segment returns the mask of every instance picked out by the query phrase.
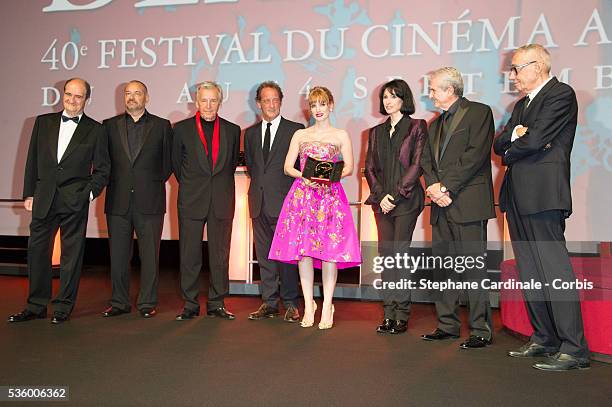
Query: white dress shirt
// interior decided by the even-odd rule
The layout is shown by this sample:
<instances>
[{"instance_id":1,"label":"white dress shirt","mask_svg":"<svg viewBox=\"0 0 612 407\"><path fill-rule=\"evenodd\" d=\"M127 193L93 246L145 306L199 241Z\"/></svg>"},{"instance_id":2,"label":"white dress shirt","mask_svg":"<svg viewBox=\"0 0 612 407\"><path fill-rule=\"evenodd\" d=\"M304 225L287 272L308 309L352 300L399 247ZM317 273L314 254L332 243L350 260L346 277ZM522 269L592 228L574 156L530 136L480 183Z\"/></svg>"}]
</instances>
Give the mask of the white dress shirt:
<instances>
[{"instance_id":1,"label":"white dress shirt","mask_svg":"<svg viewBox=\"0 0 612 407\"><path fill-rule=\"evenodd\" d=\"M550 76L548 79L535 89L527 95L529 99L528 105L523 107L523 108L527 108L541 90L553 77L554 76ZM516 132L519 127L523 127L522 124L518 124L513 130L513 132L511 138L511 142L513 142L518 138L519 138Z\"/></svg>"},{"instance_id":2,"label":"white dress shirt","mask_svg":"<svg viewBox=\"0 0 612 407\"><path fill-rule=\"evenodd\" d=\"M60 127L58 140L57 159L58 163L60 162L71 140L78 125L73 120L69 120L64 122L60 116ZM90 202L94 199L92 192L90 190L90 194L89 198ZM83 112L77 116L80 122L82 118ZM68 116L63 110L62 115Z\"/></svg>"},{"instance_id":3,"label":"white dress shirt","mask_svg":"<svg viewBox=\"0 0 612 407\"><path fill-rule=\"evenodd\" d=\"M57 162L59 163L66 150L77 127L77 123L71 120L64 122L60 116L60 125L58 141L57 152ZM81 120L83 113L78 116L79 121ZM63 110L62 115L68 116Z\"/></svg>"},{"instance_id":4,"label":"white dress shirt","mask_svg":"<svg viewBox=\"0 0 612 407\"><path fill-rule=\"evenodd\" d=\"M276 132L277 132L281 120L281 116L280 113L277 117L270 122L271 124L270 131L271 135L270 142L270 149L272 149L273 144ZM262 149L265 141L265 134L268 122L266 120L262 120L261 132L262 140Z\"/></svg>"}]
</instances>

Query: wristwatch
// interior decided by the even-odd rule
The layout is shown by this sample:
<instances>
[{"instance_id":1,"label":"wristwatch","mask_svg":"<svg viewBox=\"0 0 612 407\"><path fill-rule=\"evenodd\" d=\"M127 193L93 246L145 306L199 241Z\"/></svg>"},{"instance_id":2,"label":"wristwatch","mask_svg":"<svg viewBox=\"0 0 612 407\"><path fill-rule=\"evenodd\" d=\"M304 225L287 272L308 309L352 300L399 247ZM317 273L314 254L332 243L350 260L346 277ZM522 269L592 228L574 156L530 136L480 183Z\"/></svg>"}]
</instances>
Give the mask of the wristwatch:
<instances>
[{"instance_id":1,"label":"wristwatch","mask_svg":"<svg viewBox=\"0 0 612 407\"><path fill-rule=\"evenodd\" d=\"M441 184L440 189L440 190L442 193L446 193L448 191L447 187Z\"/></svg>"}]
</instances>

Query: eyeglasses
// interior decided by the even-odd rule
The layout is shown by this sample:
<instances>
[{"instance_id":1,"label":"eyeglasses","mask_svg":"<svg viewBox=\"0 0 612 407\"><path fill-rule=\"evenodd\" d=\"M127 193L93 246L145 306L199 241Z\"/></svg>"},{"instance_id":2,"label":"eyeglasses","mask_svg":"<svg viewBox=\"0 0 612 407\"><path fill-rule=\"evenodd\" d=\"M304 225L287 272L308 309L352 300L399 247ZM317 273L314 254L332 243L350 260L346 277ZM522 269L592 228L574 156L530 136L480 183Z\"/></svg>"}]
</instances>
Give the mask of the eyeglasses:
<instances>
[{"instance_id":1,"label":"eyeglasses","mask_svg":"<svg viewBox=\"0 0 612 407\"><path fill-rule=\"evenodd\" d=\"M538 61L533 60L535 61L532 61L518 65L511 65L511 67L510 72L514 74L514 75L518 75L519 72L525 67L531 64L538 62Z\"/></svg>"}]
</instances>

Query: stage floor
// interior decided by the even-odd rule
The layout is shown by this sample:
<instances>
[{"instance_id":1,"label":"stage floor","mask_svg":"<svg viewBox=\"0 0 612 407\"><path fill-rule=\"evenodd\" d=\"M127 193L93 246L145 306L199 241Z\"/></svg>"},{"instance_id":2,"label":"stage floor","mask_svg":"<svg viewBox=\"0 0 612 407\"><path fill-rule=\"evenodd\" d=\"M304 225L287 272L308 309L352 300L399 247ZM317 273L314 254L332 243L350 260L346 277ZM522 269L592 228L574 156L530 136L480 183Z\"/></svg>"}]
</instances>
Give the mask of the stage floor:
<instances>
[{"instance_id":1,"label":"stage floor","mask_svg":"<svg viewBox=\"0 0 612 407\"><path fill-rule=\"evenodd\" d=\"M593 361L591 370L560 373L541 372L529 367L534 361L508 358L505 351L521 346L522 341L501 330L498 310L494 312L496 327L493 346L469 351L458 349L460 340L435 343L422 341L419 336L434 329L436 324L434 305L415 303L407 335L383 336L375 334L375 327L382 317L380 303L337 300L334 329L323 331L283 322L280 318L251 322L246 317L261 304L257 297L229 297L226 306L238 316L234 322L202 317L191 321L177 322L173 319L182 306L176 269L165 269L160 275L160 304L156 318L144 320L136 312L113 318L100 317L111 293L107 267L85 267L76 309L70 321L60 326L52 326L49 319L17 324L0 323L0 386L69 386L70 402L62 405L95 406L232 406L248 405L377 406L513 406L517 405L562 406L569 405L608 406L612 397L612 366ZM27 278L0 276L0 315L3 319L24 307L27 290ZM132 289L134 299L138 277L134 275ZM205 310L205 299L202 295L201 304Z\"/></svg>"}]
</instances>

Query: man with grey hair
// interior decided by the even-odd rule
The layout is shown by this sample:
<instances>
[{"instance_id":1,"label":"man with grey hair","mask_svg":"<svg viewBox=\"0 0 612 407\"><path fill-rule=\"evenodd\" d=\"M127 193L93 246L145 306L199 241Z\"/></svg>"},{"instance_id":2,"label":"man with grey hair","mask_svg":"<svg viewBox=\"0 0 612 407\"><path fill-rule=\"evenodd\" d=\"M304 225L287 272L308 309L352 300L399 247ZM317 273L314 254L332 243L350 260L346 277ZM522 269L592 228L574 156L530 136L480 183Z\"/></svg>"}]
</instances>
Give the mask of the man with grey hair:
<instances>
[{"instance_id":1,"label":"man with grey hair","mask_svg":"<svg viewBox=\"0 0 612 407\"><path fill-rule=\"evenodd\" d=\"M240 147L240 127L218 116L218 112L223 99L222 89L217 83L208 81L196 86L195 104L198 109L195 116L176 123L172 153L173 169L179 185L178 202L181 290L185 303L183 311L175 318L180 321L191 319L199 315L200 307L198 300L199 292L199 276L202 266L202 238L204 226L207 225L209 270L210 274L207 310L209 316L232 320L236 317L225 308L224 299L229 294L229 255L235 204L235 188L234 173L238 162Z\"/></svg>"},{"instance_id":2,"label":"man with grey hair","mask_svg":"<svg viewBox=\"0 0 612 407\"><path fill-rule=\"evenodd\" d=\"M279 301L282 300L286 309L284 320L288 322L298 322L300 317L298 310L298 271L296 266L268 259L268 256L281 209L285 198L293 182L293 178L284 174L284 163L293 134L299 129L304 129L303 125L281 117L281 109L283 94L279 84L269 81L260 84L256 91L256 103L261 112L262 120L246 130L244 141L246 163L251 180L248 194L250 215L252 219L253 233L261 279L260 289L263 302L257 311L250 313L249 320L258 320L279 316Z\"/></svg>"},{"instance_id":3,"label":"man with grey hair","mask_svg":"<svg viewBox=\"0 0 612 407\"><path fill-rule=\"evenodd\" d=\"M425 193L432 201L430 222L432 226L432 247L435 255L452 256L458 261L468 257L482 260L475 267L452 270L439 270L435 273L448 281L462 281L476 282L479 288L466 290L469 303L470 337L459 346L463 349L480 348L490 345L492 338L492 325L488 291L483 289L480 283L487 276L486 262L487 220L496 216L494 210L490 152L494 134L494 124L492 112L489 106L463 98L463 81L459 71L451 67L444 67L433 72L430 77L429 96L437 108L442 109L442 114L431 123L428 142L423 150L421 163L427 188ZM445 289L435 301L438 318L438 326L432 333L423 335L422 339L432 341L459 337L461 324L458 314L459 289Z\"/></svg>"},{"instance_id":4,"label":"man with grey hair","mask_svg":"<svg viewBox=\"0 0 612 407\"><path fill-rule=\"evenodd\" d=\"M555 280L570 283L576 279L570 263L564 235L565 219L571 215L572 209L570 182L570 155L576 130L578 107L574 89L550 75L550 53L540 44L530 44L518 48L513 55L510 76L517 90L526 95L515 104L510 120L495 141L494 149L507 167L500 194L500 208L506 215L520 278L524 281L536 281L542 284L542 290L524 290L529 317L534 330L529 342L518 350L509 352L510 357L539 357L552 355L548 359L533 365L536 369L558 371L589 368L589 348L585 338L578 293L575 289L556 290L548 287Z\"/></svg>"}]
</instances>

